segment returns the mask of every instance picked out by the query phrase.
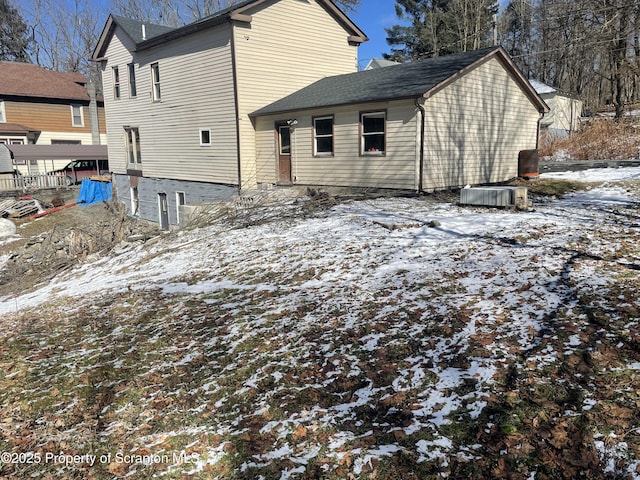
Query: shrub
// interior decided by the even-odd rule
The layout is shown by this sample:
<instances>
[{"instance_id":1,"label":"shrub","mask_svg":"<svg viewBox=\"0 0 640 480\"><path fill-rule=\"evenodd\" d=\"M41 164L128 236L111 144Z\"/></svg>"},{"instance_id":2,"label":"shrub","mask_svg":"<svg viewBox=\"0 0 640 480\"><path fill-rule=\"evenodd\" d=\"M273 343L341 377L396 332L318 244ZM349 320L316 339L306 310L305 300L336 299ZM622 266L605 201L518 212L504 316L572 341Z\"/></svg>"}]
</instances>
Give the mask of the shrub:
<instances>
[{"instance_id":1,"label":"shrub","mask_svg":"<svg viewBox=\"0 0 640 480\"><path fill-rule=\"evenodd\" d=\"M616 121L612 119L592 119L582 125L579 131L565 138L542 134L540 143L539 152L541 157L565 157L572 160L620 160L640 157L640 125L630 121Z\"/></svg>"}]
</instances>

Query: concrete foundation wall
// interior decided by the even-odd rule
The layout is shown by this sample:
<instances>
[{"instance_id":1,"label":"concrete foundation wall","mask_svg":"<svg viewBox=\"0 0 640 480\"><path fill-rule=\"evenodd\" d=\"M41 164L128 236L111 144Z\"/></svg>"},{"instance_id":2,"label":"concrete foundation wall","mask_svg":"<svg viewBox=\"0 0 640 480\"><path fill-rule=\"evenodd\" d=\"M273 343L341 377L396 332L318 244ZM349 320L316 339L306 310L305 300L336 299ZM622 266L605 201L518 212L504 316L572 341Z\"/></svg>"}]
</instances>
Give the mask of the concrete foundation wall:
<instances>
[{"instance_id":1,"label":"concrete foundation wall","mask_svg":"<svg viewBox=\"0 0 640 480\"><path fill-rule=\"evenodd\" d=\"M178 205L178 192L184 196L185 205L197 205L230 200L238 195L238 190L235 186L179 180L137 177L138 203L137 210L132 203L132 184L129 175L114 175L114 184L118 201L123 202L130 214L152 222L160 222L159 194L165 193L167 197L170 226L180 224Z\"/></svg>"}]
</instances>

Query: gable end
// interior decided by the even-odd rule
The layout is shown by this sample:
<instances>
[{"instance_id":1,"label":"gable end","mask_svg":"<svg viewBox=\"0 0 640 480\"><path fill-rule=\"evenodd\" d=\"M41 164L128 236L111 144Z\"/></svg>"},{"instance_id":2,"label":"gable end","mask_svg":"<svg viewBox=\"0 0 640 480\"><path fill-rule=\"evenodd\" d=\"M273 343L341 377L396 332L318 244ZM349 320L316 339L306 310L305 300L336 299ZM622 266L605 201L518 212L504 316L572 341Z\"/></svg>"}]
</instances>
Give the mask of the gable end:
<instances>
[{"instance_id":1,"label":"gable end","mask_svg":"<svg viewBox=\"0 0 640 480\"><path fill-rule=\"evenodd\" d=\"M503 66L508 72L524 93L535 106L540 113L546 113L550 110L548 106L522 73L509 57L503 48L499 47L494 50L487 55L479 59L475 62L461 69L423 94L424 98L428 99L472 70L489 61L495 57Z\"/></svg>"}]
</instances>

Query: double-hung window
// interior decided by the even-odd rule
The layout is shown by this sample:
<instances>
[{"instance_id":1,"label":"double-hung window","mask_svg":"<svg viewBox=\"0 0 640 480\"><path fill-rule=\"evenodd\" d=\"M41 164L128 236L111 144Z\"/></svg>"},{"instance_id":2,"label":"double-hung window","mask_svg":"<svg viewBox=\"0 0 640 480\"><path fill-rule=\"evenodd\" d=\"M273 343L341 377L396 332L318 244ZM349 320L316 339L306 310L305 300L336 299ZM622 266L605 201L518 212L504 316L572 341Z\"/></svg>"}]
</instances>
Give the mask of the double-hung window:
<instances>
[{"instance_id":1,"label":"double-hung window","mask_svg":"<svg viewBox=\"0 0 640 480\"><path fill-rule=\"evenodd\" d=\"M382 111L370 112L361 113L361 155L384 155L386 147L386 112Z\"/></svg>"},{"instance_id":2,"label":"double-hung window","mask_svg":"<svg viewBox=\"0 0 640 480\"><path fill-rule=\"evenodd\" d=\"M112 66L113 87L113 91L114 99L120 99L121 94L120 85L120 79L119 68L118 66L114 66L113 68Z\"/></svg>"},{"instance_id":3,"label":"double-hung window","mask_svg":"<svg viewBox=\"0 0 640 480\"><path fill-rule=\"evenodd\" d=\"M141 159L140 136L138 127L124 127L125 137L125 144L127 155L127 160L128 168L134 170L141 170Z\"/></svg>"},{"instance_id":4,"label":"double-hung window","mask_svg":"<svg viewBox=\"0 0 640 480\"><path fill-rule=\"evenodd\" d=\"M128 77L129 95L132 99L137 96L137 91L135 71L135 63L131 63L127 65L128 69Z\"/></svg>"},{"instance_id":5,"label":"double-hung window","mask_svg":"<svg viewBox=\"0 0 640 480\"><path fill-rule=\"evenodd\" d=\"M314 156L329 156L334 154L334 135L333 131L334 119L331 115L324 117L317 117L313 119L314 133Z\"/></svg>"},{"instance_id":6,"label":"double-hung window","mask_svg":"<svg viewBox=\"0 0 640 480\"><path fill-rule=\"evenodd\" d=\"M159 64L155 63L151 65L152 83L152 97L154 102L160 101L161 97L160 83Z\"/></svg>"},{"instance_id":7,"label":"double-hung window","mask_svg":"<svg viewBox=\"0 0 640 480\"><path fill-rule=\"evenodd\" d=\"M71 104L72 127L83 127L84 125L83 113L83 109L81 105Z\"/></svg>"}]
</instances>

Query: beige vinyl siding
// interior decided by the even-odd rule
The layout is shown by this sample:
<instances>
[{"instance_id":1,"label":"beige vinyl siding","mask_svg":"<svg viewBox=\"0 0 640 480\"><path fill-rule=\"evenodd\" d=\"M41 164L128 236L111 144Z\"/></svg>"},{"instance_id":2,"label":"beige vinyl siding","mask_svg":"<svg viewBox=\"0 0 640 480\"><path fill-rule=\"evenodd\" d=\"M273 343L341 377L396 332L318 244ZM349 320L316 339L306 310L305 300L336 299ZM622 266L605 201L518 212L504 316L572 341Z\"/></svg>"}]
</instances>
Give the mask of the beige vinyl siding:
<instances>
[{"instance_id":1,"label":"beige vinyl siding","mask_svg":"<svg viewBox=\"0 0 640 480\"><path fill-rule=\"evenodd\" d=\"M50 132L42 131L38 138L37 144L51 144L55 141L80 141L82 145L89 145L93 144L93 139L91 133L77 134L71 134L56 132ZM100 137L100 144L106 144L106 135L102 134Z\"/></svg>"},{"instance_id":2,"label":"beige vinyl siding","mask_svg":"<svg viewBox=\"0 0 640 480\"><path fill-rule=\"evenodd\" d=\"M250 187L255 184L257 177L254 160L256 156L254 128L248 114L310 84L323 77L357 71L357 47L348 44L349 33L321 6L315 1L283 0L278 1L270 0L246 12L253 17L251 24L236 23L234 29L239 105L242 171L243 187Z\"/></svg>"},{"instance_id":3,"label":"beige vinyl siding","mask_svg":"<svg viewBox=\"0 0 640 480\"><path fill-rule=\"evenodd\" d=\"M522 150L536 148L539 113L514 79L504 68L498 59L494 57L467 73L426 100L425 155L423 189L428 190L503 181L517 176L518 153Z\"/></svg>"},{"instance_id":4,"label":"beige vinyl siding","mask_svg":"<svg viewBox=\"0 0 640 480\"><path fill-rule=\"evenodd\" d=\"M237 184L237 159L235 109L230 43L230 27L223 25L218 28L196 33L156 48L131 55L123 43L118 27L107 51L108 60L103 73L105 95L112 95L112 66L118 65L120 71L121 99L108 101L107 120L109 135L109 152L113 170L118 173L126 173L126 159L123 125L139 128L143 174L148 177ZM157 102L152 102L152 87L151 66L154 62L159 64L161 99ZM128 90L127 63L136 63L136 76L137 96L131 99ZM211 130L211 146L200 146L200 129Z\"/></svg>"},{"instance_id":5,"label":"beige vinyl siding","mask_svg":"<svg viewBox=\"0 0 640 480\"><path fill-rule=\"evenodd\" d=\"M410 101L390 102L345 106L261 117L256 120L258 182L263 183L275 183L277 163L275 140L275 122L292 118L299 121L292 136L292 176L298 185L352 186L368 188L391 188L412 190L416 187L417 129L417 118L414 104ZM386 156L360 155L360 136L359 132L360 112L386 111ZM312 117L334 116L334 156L313 156Z\"/></svg>"},{"instance_id":6,"label":"beige vinyl siding","mask_svg":"<svg viewBox=\"0 0 640 480\"><path fill-rule=\"evenodd\" d=\"M112 172L126 175L127 164L123 132L123 125L130 125L134 126L144 118L141 106L129 100L128 93L126 65L132 61L131 49L135 47L120 27L116 27L114 34L105 53L106 61L102 63L102 74L103 90L105 98L105 108L107 131L107 138L109 165ZM113 99L113 75L112 70L114 66L118 66L120 75L120 99Z\"/></svg>"},{"instance_id":7,"label":"beige vinyl siding","mask_svg":"<svg viewBox=\"0 0 640 480\"><path fill-rule=\"evenodd\" d=\"M541 125L554 129L560 129L570 131L577 130L582 108L582 102L572 98L554 93L552 96L543 96L547 104L550 108L550 112L546 113Z\"/></svg>"}]
</instances>

